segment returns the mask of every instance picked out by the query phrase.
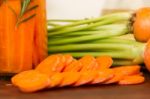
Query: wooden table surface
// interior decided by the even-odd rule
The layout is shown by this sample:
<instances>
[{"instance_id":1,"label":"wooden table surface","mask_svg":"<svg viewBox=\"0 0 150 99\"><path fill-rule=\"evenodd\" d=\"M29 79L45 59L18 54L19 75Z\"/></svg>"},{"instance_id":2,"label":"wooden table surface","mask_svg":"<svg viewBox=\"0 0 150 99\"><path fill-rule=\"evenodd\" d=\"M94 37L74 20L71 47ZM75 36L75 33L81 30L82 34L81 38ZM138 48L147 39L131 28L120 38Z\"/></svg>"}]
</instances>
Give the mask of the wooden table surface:
<instances>
[{"instance_id":1,"label":"wooden table surface","mask_svg":"<svg viewBox=\"0 0 150 99\"><path fill-rule=\"evenodd\" d=\"M150 73L145 73L146 79L145 83L144 83L140 85L121 86L117 85L103 85L89 86L85 86L74 88L70 88L52 89L43 91L34 93L26 94L21 92L16 88L9 84L11 82L3 81L1 79L0 84L0 99L132 99L150 99Z\"/></svg>"}]
</instances>

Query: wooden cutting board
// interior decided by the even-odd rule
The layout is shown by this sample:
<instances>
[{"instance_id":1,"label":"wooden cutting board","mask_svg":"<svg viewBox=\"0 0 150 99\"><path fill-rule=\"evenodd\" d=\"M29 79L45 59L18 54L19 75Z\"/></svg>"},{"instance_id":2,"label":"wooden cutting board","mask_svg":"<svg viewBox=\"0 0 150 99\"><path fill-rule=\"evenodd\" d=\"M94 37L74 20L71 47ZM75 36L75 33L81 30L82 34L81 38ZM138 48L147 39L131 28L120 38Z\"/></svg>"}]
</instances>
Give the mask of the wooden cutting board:
<instances>
[{"instance_id":1,"label":"wooden cutting board","mask_svg":"<svg viewBox=\"0 0 150 99\"><path fill-rule=\"evenodd\" d=\"M85 86L74 88L65 88L51 89L34 93L26 94L21 92L16 88L11 85L9 81L0 81L0 99L150 99L150 73L146 72L144 75L146 76L146 82L140 85L121 86L117 85L103 85L89 86Z\"/></svg>"}]
</instances>

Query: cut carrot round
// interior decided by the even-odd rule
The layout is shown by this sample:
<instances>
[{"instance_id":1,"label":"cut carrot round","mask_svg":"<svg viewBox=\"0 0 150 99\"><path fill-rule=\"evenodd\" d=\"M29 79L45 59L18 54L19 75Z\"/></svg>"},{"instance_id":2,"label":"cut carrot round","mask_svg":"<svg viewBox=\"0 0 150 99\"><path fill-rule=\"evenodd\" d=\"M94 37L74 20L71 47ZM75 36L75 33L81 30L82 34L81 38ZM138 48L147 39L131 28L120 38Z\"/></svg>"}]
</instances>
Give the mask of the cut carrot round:
<instances>
[{"instance_id":1,"label":"cut carrot round","mask_svg":"<svg viewBox=\"0 0 150 99\"><path fill-rule=\"evenodd\" d=\"M125 77L121 80L119 82L120 85L130 85L143 83L145 80L146 79L142 76L138 75L132 75L134 76L129 76Z\"/></svg>"},{"instance_id":2,"label":"cut carrot round","mask_svg":"<svg viewBox=\"0 0 150 99\"><path fill-rule=\"evenodd\" d=\"M113 68L114 72L114 77L111 79L103 83L106 84L116 83L122 79L124 78L122 77L133 75L140 73L140 66L137 65L133 66L124 66Z\"/></svg>"},{"instance_id":3,"label":"cut carrot round","mask_svg":"<svg viewBox=\"0 0 150 99\"><path fill-rule=\"evenodd\" d=\"M97 66L96 60L93 56L89 55L87 55L85 56L80 59L79 58L79 62L81 62L82 66L83 66L81 70L82 73L82 71L95 70L96 66L97 68L96 64Z\"/></svg>"},{"instance_id":4,"label":"cut carrot round","mask_svg":"<svg viewBox=\"0 0 150 99\"><path fill-rule=\"evenodd\" d=\"M80 71L83 66L82 65L80 61L79 63L79 61L74 59L69 65L65 67L64 72L76 72Z\"/></svg>"},{"instance_id":5,"label":"cut carrot round","mask_svg":"<svg viewBox=\"0 0 150 99\"><path fill-rule=\"evenodd\" d=\"M66 61L65 62L65 66L68 66L74 59L71 54L65 54L64 56Z\"/></svg>"},{"instance_id":6,"label":"cut carrot round","mask_svg":"<svg viewBox=\"0 0 150 99\"><path fill-rule=\"evenodd\" d=\"M60 62L60 56L56 54L57 55L51 55L48 57L37 66L35 70L36 70L40 72L50 76L55 72L56 72L56 68Z\"/></svg>"},{"instance_id":7,"label":"cut carrot round","mask_svg":"<svg viewBox=\"0 0 150 99\"><path fill-rule=\"evenodd\" d=\"M79 86L91 83L93 81L97 75L98 71L85 71L83 72L79 72L81 73L81 77L80 78L73 86Z\"/></svg>"},{"instance_id":8,"label":"cut carrot round","mask_svg":"<svg viewBox=\"0 0 150 99\"><path fill-rule=\"evenodd\" d=\"M65 64L66 60L65 56L61 54L56 54L60 57L60 61L56 67L53 67L53 70L57 72L61 72L65 67Z\"/></svg>"},{"instance_id":9,"label":"cut carrot round","mask_svg":"<svg viewBox=\"0 0 150 99\"><path fill-rule=\"evenodd\" d=\"M94 79L91 84L100 84L112 78L113 76L114 78L114 71L110 69L102 69L104 70L99 70L96 77Z\"/></svg>"},{"instance_id":10,"label":"cut carrot round","mask_svg":"<svg viewBox=\"0 0 150 99\"><path fill-rule=\"evenodd\" d=\"M65 77L61 74L63 73L56 73L50 77L50 82L48 88L51 88L56 87L61 84L61 83L64 78Z\"/></svg>"},{"instance_id":11,"label":"cut carrot round","mask_svg":"<svg viewBox=\"0 0 150 99\"><path fill-rule=\"evenodd\" d=\"M96 58L96 62L98 63L98 68L99 70L103 69L107 69L111 67L113 63L112 57L108 56L100 56Z\"/></svg>"},{"instance_id":12,"label":"cut carrot round","mask_svg":"<svg viewBox=\"0 0 150 99\"><path fill-rule=\"evenodd\" d=\"M18 74L14 76L11 80L14 85L18 87L19 87L20 90L24 92L33 92L41 90L45 88L49 85L50 81L48 76L37 71L33 70L28 70L30 71L25 71Z\"/></svg>"},{"instance_id":13,"label":"cut carrot round","mask_svg":"<svg viewBox=\"0 0 150 99\"><path fill-rule=\"evenodd\" d=\"M62 74L64 77L63 81L61 82L59 86L62 87L71 85L78 81L80 77L81 76L79 72L63 72L63 74Z\"/></svg>"}]
</instances>

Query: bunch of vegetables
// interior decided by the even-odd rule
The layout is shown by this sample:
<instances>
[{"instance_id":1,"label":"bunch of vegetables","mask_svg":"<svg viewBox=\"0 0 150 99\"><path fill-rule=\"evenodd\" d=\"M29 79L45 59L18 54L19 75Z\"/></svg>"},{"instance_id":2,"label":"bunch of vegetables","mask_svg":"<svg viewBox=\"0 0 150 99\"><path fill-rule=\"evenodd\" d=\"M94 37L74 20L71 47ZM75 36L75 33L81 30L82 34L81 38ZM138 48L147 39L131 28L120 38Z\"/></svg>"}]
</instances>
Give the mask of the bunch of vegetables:
<instances>
[{"instance_id":1,"label":"bunch of vegetables","mask_svg":"<svg viewBox=\"0 0 150 99\"><path fill-rule=\"evenodd\" d=\"M71 86L76 87L74 86L88 85L99 84L97 85L104 84L110 84L117 83L120 85L125 85L138 84L143 83L145 79L140 71L140 66L138 65L128 66L124 66L120 67L110 68L113 62L112 58L109 56L100 56L96 58L90 55L87 55L77 60L74 58L69 54L55 54L51 55L42 62L33 70L31 70L25 71L16 75L12 78L12 83L17 87L23 92L33 92L45 89L47 89L59 87Z\"/></svg>"},{"instance_id":2,"label":"bunch of vegetables","mask_svg":"<svg viewBox=\"0 0 150 99\"><path fill-rule=\"evenodd\" d=\"M149 53L149 46L150 46L149 42L147 42L150 37L150 33L149 29L150 25L150 17L149 12L150 8L142 8L137 11L135 15L131 13L128 12L116 13L105 15L98 18L94 18L81 20L49 20L48 23L48 48L49 54L54 53L69 53L78 58L88 54L89 55L97 56L102 55L107 55L111 56L114 60L114 64L112 65L128 65L141 64L144 62L149 70L150 70ZM63 22L66 24L59 24Z\"/></svg>"},{"instance_id":3,"label":"bunch of vegetables","mask_svg":"<svg viewBox=\"0 0 150 99\"><path fill-rule=\"evenodd\" d=\"M3 74L12 73L19 73L19 72L31 69L38 64L44 59L47 57L47 38L46 19L46 11L45 0L0 0L0 74L5 73Z\"/></svg>"}]
</instances>

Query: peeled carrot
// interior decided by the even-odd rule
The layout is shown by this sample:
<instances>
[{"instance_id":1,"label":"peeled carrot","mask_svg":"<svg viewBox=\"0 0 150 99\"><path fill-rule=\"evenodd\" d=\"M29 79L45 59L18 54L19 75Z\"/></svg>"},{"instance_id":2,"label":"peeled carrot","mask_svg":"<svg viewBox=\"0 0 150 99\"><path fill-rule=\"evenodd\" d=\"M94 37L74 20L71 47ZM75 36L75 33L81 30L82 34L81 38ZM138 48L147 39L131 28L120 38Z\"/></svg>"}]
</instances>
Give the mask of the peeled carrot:
<instances>
[{"instance_id":1,"label":"peeled carrot","mask_svg":"<svg viewBox=\"0 0 150 99\"><path fill-rule=\"evenodd\" d=\"M81 73L81 77L80 78L73 86L79 86L91 83L95 78L97 75L98 71L82 71L84 72L79 72Z\"/></svg>"},{"instance_id":2,"label":"peeled carrot","mask_svg":"<svg viewBox=\"0 0 150 99\"><path fill-rule=\"evenodd\" d=\"M146 79L142 76L138 75L135 75L131 76L127 76L125 77L121 80L119 82L120 85L130 85L143 83L145 80Z\"/></svg>"},{"instance_id":3,"label":"peeled carrot","mask_svg":"<svg viewBox=\"0 0 150 99\"><path fill-rule=\"evenodd\" d=\"M53 55L51 55L48 57L38 65L35 69L36 70L40 72L50 76L54 73L56 72L56 68L60 62L60 56L57 54Z\"/></svg>"},{"instance_id":4,"label":"peeled carrot","mask_svg":"<svg viewBox=\"0 0 150 99\"><path fill-rule=\"evenodd\" d=\"M80 79L80 75L81 76L79 72L63 72L63 74L62 74L64 77L63 81L58 85L61 87L62 87L74 84L76 82Z\"/></svg>"},{"instance_id":5,"label":"peeled carrot","mask_svg":"<svg viewBox=\"0 0 150 99\"><path fill-rule=\"evenodd\" d=\"M17 19L16 15L17 15L18 16L20 12L21 8L21 0L7 0L1 4L0 13L0 21L1 19L0 26L0 45L1 43L0 52L0 63L1 67L0 68L0 72L9 73L17 73L26 70L32 69L32 65L33 41L34 30L35 22L34 18L32 18L29 20L20 24L17 27ZM24 18L34 13L34 10L32 10L25 14L23 17ZM32 5L34 2L34 1L30 4ZM15 15L14 12L17 14ZM12 10L13 8L13 12Z\"/></svg>"},{"instance_id":6,"label":"peeled carrot","mask_svg":"<svg viewBox=\"0 0 150 99\"><path fill-rule=\"evenodd\" d=\"M69 65L65 67L64 72L75 72L80 71L83 66L82 65L80 61L79 63L79 61L74 59Z\"/></svg>"},{"instance_id":7,"label":"peeled carrot","mask_svg":"<svg viewBox=\"0 0 150 99\"><path fill-rule=\"evenodd\" d=\"M89 55L87 55L85 56L80 59L79 58L79 62L81 62L82 66L83 66L81 70L81 73L83 71L94 70L95 70L95 69L97 66L96 60L93 56Z\"/></svg>"},{"instance_id":8,"label":"peeled carrot","mask_svg":"<svg viewBox=\"0 0 150 99\"><path fill-rule=\"evenodd\" d=\"M48 86L50 82L49 77L46 75L34 70L28 70L30 71L25 71L16 75L11 79L12 83L18 87L19 87L20 90L24 92L33 92L41 90L47 87L48 87Z\"/></svg>"},{"instance_id":9,"label":"peeled carrot","mask_svg":"<svg viewBox=\"0 0 150 99\"><path fill-rule=\"evenodd\" d=\"M100 56L96 58L96 62L98 63L98 69L101 69L99 70L103 69L107 69L111 67L113 63L112 57L108 56Z\"/></svg>"},{"instance_id":10,"label":"peeled carrot","mask_svg":"<svg viewBox=\"0 0 150 99\"><path fill-rule=\"evenodd\" d=\"M134 66L124 66L113 68L114 72L115 73L113 78L105 82L105 84L108 84L115 83L121 80L122 78L123 80L123 77L132 75L140 73L140 66L136 65Z\"/></svg>"},{"instance_id":11,"label":"peeled carrot","mask_svg":"<svg viewBox=\"0 0 150 99\"><path fill-rule=\"evenodd\" d=\"M96 77L94 79L91 84L100 84L114 77L114 71L110 69L102 69L104 70L99 70Z\"/></svg>"},{"instance_id":12,"label":"peeled carrot","mask_svg":"<svg viewBox=\"0 0 150 99\"><path fill-rule=\"evenodd\" d=\"M46 14L46 0L36 0L36 3L38 6L36 10L35 23L35 35L34 46L35 50L34 54L35 52L35 56L39 56L37 57L33 57L36 63L35 65L36 65L45 59L48 55L47 40L47 26L46 19L47 21Z\"/></svg>"}]
</instances>

